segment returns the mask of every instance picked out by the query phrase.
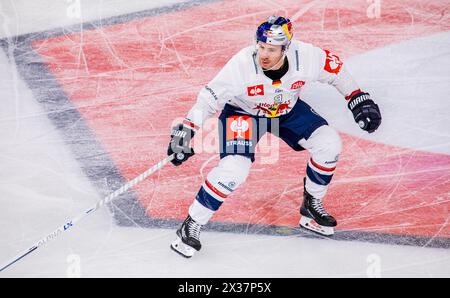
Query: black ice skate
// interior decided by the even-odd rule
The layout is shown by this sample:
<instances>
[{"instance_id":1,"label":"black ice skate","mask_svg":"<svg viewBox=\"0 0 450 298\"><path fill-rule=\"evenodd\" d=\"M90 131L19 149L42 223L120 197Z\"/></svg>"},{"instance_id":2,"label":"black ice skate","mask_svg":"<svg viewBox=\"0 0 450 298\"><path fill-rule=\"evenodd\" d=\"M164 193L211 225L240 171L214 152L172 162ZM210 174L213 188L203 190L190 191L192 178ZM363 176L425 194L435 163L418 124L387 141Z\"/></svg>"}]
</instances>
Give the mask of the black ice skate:
<instances>
[{"instance_id":1,"label":"black ice skate","mask_svg":"<svg viewBox=\"0 0 450 298\"><path fill-rule=\"evenodd\" d=\"M181 227L177 230L176 235L177 233L177 239L171 244L171 248L178 253L187 258L189 258L193 256L195 252L201 250L201 244L199 238L202 225L201 225L196 222L189 216L188 216L183 223Z\"/></svg>"},{"instance_id":2,"label":"black ice skate","mask_svg":"<svg viewBox=\"0 0 450 298\"><path fill-rule=\"evenodd\" d=\"M322 200L314 198L313 196L306 191L306 187L304 186L304 197L303 203L300 209L301 218L300 221L300 226L318 233L324 235L329 236L334 234L334 228L337 224L336 220L329 214L325 210L322 203ZM306 184L306 178L304 178L304 185Z\"/></svg>"}]
</instances>

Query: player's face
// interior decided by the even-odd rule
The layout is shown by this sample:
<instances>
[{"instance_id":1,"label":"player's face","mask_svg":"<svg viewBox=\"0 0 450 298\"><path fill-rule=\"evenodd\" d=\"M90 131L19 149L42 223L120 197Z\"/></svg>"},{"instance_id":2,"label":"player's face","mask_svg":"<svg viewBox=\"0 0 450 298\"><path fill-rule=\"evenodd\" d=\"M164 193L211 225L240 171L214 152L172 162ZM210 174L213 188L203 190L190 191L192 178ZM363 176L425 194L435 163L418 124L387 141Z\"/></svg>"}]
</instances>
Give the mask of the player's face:
<instances>
[{"instance_id":1,"label":"player's face","mask_svg":"<svg viewBox=\"0 0 450 298\"><path fill-rule=\"evenodd\" d=\"M263 69L277 69L281 67L281 65L278 66L277 64L282 64L280 62L283 55L282 46L278 45L271 45L266 43L260 42L259 41L258 46L259 62Z\"/></svg>"}]
</instances>

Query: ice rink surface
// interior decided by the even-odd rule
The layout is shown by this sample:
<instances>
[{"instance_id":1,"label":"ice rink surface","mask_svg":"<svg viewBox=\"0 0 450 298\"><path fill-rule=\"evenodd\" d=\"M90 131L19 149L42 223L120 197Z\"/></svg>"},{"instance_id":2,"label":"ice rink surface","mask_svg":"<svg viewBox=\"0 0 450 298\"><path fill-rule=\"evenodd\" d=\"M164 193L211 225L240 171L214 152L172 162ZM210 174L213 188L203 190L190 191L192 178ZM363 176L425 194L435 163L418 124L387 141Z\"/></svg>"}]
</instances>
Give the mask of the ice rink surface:
<instances>
[{"instance_id":1,"label":"ice rink surface","mask_svg":"<svg viewBox=\"0 0 450 298\"><path fill-rule=\"evenodd\" d=\"M201 237L203 248L192 260L183 259L168 249L176 228L184 217L204 177L219 159L214 151L202 150L183 168L166 167L128 193L1 273L0 277L391 277L450 277L450 271L450 170L449 88L450 74L450 1L383 1L377 7L377 1L115 1L23 1L1 0L0 5L0 206L0 263L10 259L164 157L173 119L184 116L195 101L196 94L239 49L252 43L252 35L257 25L270 14L285 14L293 20L295 38L332 50L342 58L360 85L371 94L383 112L383 124L376 133L369 135L358 129L339 94L332 87L313 84L304 90L302 97L339 131L344 142L344 150L325 203L326 207L338 220L337 234L331 238L318 237L298 230L297 225L307 153L292 152L282 143L277 151L270 150L273 140L261 144L259 155L247 183L228 199ZM215 147L213 120L201 135Z\"/></svg>"}]
</instances>

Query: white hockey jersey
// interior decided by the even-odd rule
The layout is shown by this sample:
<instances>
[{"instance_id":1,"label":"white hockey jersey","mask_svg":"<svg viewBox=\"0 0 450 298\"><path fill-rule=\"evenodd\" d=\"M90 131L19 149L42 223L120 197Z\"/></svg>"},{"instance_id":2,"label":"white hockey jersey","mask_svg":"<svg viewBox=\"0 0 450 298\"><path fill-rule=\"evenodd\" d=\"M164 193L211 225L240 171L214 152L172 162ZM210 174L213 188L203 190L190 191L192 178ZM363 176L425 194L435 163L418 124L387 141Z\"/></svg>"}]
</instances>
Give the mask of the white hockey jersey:
<instances>
[{"instance_id":1,"label":"white hockey jersey","mask_svg":"<svg viewBox=\"0 0 450 298\"><path fill-rule=\"evenodd\" d=\"M213 80L208 83L199 93L196 104L192 107L185 119L200 128L206 119L223 109L224 105L228 104L242 110L249 115L272 118L288 114L299 98L302 87L310 82L317 81L335 86L342 95L346 96L359 89L357 84L345 69L341 60L336 55L307 43L293 40L286 54L289 64L289 71L278 81L273 81L265 75L259 63L255 48L255 46L250 46L242 50L233 57L229 61L216 76Z\"/></svg>"}]
</instances>

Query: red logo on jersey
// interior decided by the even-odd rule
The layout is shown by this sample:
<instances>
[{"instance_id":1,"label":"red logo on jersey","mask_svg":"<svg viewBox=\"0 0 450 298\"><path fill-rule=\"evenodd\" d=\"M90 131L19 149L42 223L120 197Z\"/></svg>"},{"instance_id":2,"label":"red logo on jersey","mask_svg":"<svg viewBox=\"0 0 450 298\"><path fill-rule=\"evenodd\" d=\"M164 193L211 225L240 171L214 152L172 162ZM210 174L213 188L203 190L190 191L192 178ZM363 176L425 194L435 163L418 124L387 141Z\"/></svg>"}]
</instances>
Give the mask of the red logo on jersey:
<instances>
[{"instance_id":1,"label":"red logo on jersey","mask_svg":"<svg viewBox=\"0 0 450 298\"><path fill-rule=\"evenodd\" d=\"M296 82L291 85L291 89L294 90L295 90L299 89L305 85L305 82L303 81L298 81Z\"/></svg>"},{"instance_id":2,"label":"red logo on jersey","mask_svg":"<svg viewBox=\"0 0 450 298\"><path fill-rule=\"evenodd\" d=\"M252 136L252 118L248 116L231 116L227 118L227 127L226 140L232 140L241 139L250 140Z\"/></svg>"},{"instance_id":3,"label":"red logo on jersey","mask_svg":"<svg viewBox=\"0 0 450 298\"><path fill-rule=\"evenodd\" d=\"M327 72L335 74L338 74L343 64L343 63L339 58L338 56L331 54L328 50L324 50L327 56L324 68Z\"/></svg>"},{"instance_id":4,"label":"red logo on jersey","mask_svg":"<svg viewBox=\"0 0 450 298\"><path fill-rule=\"evenodd\" d=\"M289 102L288 103L274 104L266 104L262 103L253 108L264 112L265 116L265 117L270 118L278 117L279 116L290 109Z\"/></svg>"},{"instance_id":5,"label":"red logo on jersey","mask_svg":"<svg viewBox=\"0 0 450 298\"><path fill-rule=\"evenodd\" d=\"M264 94L264 85L260 84L262 85L251 86L253 87L247 87L248 95L249 96L265 95Z\"/></svg>"}]
</instances>

